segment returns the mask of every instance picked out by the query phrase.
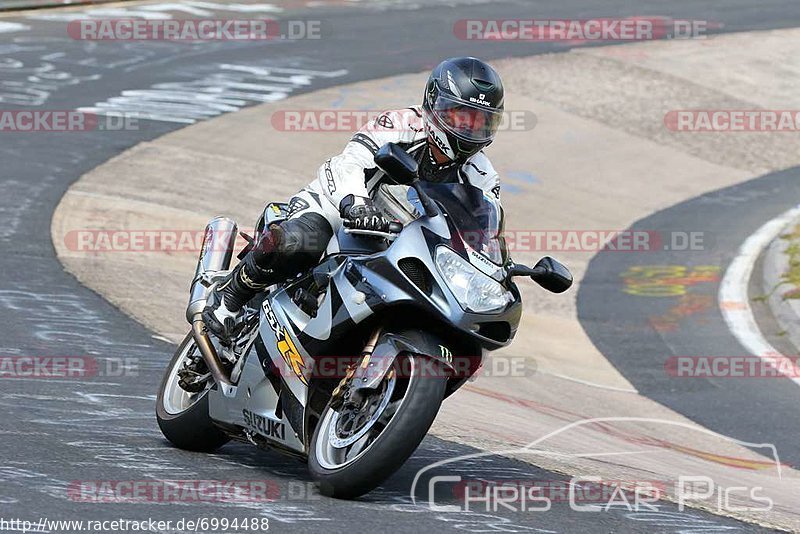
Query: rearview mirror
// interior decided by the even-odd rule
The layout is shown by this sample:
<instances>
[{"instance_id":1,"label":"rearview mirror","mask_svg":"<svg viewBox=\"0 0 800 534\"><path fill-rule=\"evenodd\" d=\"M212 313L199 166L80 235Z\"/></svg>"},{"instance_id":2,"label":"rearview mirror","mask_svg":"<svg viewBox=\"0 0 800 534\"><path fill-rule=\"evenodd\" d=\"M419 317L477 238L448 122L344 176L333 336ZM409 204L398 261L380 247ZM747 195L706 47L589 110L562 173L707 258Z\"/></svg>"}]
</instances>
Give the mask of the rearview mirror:
<instances>
[{"instance_id":1,"label":"rearview mirror","mask_svg":"<svg viewBox=\"0 0 800 534\"><path fill-rule=\"evenodd\" d=\"M554 293L563 293L572 286L573 278L568 268L549 256L545 256L537 262L533 269L531 276L532 279L545 289Z\"/></svg>"},{"instance_id":2,"label":"rearview mirror","mask_svg":"<svg viewBox=\"0 0 800 534\"><path fill-rule=\"evenodd\" d=\"M418 164L415 159L411 156L397 144L393 143L387 143L380 148L375 155L374 160L377 166L394 182L399 185L409 185L415 181L418 177Z\"/></svg>"}]
</instances>

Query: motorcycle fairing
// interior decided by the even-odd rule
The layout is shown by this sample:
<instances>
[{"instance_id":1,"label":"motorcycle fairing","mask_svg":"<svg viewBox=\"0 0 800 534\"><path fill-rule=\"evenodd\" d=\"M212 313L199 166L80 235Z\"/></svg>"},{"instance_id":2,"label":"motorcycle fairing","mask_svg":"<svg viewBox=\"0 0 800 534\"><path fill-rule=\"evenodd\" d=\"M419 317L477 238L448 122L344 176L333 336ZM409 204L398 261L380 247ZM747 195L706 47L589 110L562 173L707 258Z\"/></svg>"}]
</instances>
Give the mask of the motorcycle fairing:
<instances>
[{"instance_id":1,"label":"motorcycle fairing","mask_svg":"<svg viewBox=\"0 0 800 534\"><path fill-rule=\"evenodd\" d=\"M342 230L334 237L336 245L329 248L330 256L313 273L297 279L272 292L264 299L260 309L259 340L255 345L267 354L258 359L255 347L248 352L234 398L222 399L219 392L212 390L209 397L211 418L223 423L233 424L278 446L304 454L310 428L305 428L309 407L309 390L316 360L310 355L358 355L363 346L355 347L378 324L370 319L377 315L389 327L393 326L392 313L428 316L441 319L448 327L449 339L459 338L466 343L448 341L448 336L409 330L388 331L380 339L371 361L383 372L371 372L364 387L378 385L398 354L405 352L424 354L452 369L453 358L466 357L477 363L468 368L474 373L485 352L507 345L513 339L521 312L519 300L498 313L487 315L464 311L452 295L434 263L434 253L437 246L450 244L454 237L445 215L411 221L389 248L364 245L360 251L355 250L356 242ZM315 275L328 280L311 316L293 301L292 295ZM425 292L399 266L403 259L412 259L421 263L430 276L433 287ZM508 333L500 338L487 336L483 326L498 321L508 325ZM450 379L447 394L453 393L469 376Z\"/></svg>"},{"instance_id":2,"label":"motorcycle fairing","mask_svg":"<svg viewBox=\"0 0 800 534\"><path fill-rule=\"evenodd\" d=\"M278 412L279 400L279 393L263 372L261 362L255 354L259 341L257 341L247 354L243 369L233 397L226 397L217 389L209 390L209 414L212 419L227 425L234 425L242 428L251 439L258 438L267 441L276 446L304 454L306 450L303 438L303 428L293 423L288 416L289 411L285 409Z\"/></svg>"}]
</instances>

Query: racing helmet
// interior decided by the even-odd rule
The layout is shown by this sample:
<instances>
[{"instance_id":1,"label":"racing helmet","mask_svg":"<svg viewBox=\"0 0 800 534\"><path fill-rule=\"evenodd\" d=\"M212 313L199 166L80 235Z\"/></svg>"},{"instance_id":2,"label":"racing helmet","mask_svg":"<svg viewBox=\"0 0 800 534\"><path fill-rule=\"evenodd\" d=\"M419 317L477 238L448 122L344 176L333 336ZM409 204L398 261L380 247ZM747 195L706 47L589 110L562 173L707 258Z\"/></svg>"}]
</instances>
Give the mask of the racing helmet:
<instances>
[{"instance_id":1,"label":"racing helmet","mask_svg":"<svg viewBox=\"0 0 800 534\"><path fill-rule=\"evenodd\" d=\"M463 162L492 142L502 119L504 92L502 81L497 72L485 62L473 57L458 57L445 60L433 69L426 86L423 104L425 125L429 143L433 144L451 161Z\"/></svg>"}]
</instances>

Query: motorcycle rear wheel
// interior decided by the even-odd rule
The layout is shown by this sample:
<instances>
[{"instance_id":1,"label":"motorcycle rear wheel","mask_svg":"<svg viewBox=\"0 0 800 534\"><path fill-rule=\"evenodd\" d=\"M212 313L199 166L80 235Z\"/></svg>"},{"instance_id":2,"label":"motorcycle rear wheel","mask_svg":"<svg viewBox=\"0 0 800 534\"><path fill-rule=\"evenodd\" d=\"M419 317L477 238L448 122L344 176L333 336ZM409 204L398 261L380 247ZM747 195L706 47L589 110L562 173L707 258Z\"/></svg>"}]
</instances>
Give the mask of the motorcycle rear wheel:
<instances>
[{"instance_id":1,"label":"motorcycle rear wheel","mask_svg":"<svg viewBox=\"0 0 800 534\"><path fill-rule=\"evenodd\" d=\"M209 415L208 396L208 387L201 392L192 394L179 387L177 374L183 364L197 348L190 333L179 346L167 367L158 392L156 404L156 415L159 426L164 436L174 445L182 449L200 452L213 452L231 439L214 425ZM209 379L209 385L213 383L213 379Z\"/></svg>"}]
</instances>

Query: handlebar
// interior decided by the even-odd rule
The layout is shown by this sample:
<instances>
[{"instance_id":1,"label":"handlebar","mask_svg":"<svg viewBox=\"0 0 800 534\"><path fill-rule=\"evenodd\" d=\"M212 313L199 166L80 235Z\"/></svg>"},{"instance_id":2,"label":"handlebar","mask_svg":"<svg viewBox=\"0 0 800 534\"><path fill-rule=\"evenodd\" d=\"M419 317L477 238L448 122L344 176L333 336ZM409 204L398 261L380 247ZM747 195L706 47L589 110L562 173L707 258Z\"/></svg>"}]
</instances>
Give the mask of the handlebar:
<instances>
[{"instance_id":1,"label":"handlebar","mask_svg":"<svg viewBox=\"0 0 800 534\"><path fill-rule=\"evenodd\" d=\"M355 235L384 238L390 240L394 240L403 229L403 225L398 222L390 222L388 226L388 231L384 231L360 229L352 227L352 222L346 219L342 221L345 233Z\"/></svg>"},{"instance_id":2,"label":"handlebar","mask_svg":"<svg viewBox=\"0 0 800 534\"><path fill-rule=\"evenodd\" d=\"M402 224L398 222L390 222L389 227L389 232L395 234L396 234L400 233L403 229L404 228Z\"/></svg>"}]
</instances>

